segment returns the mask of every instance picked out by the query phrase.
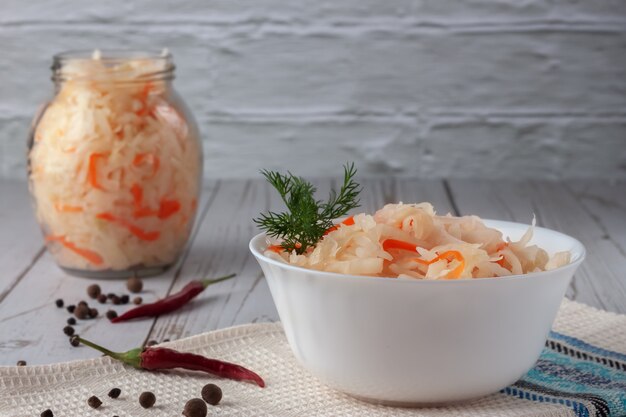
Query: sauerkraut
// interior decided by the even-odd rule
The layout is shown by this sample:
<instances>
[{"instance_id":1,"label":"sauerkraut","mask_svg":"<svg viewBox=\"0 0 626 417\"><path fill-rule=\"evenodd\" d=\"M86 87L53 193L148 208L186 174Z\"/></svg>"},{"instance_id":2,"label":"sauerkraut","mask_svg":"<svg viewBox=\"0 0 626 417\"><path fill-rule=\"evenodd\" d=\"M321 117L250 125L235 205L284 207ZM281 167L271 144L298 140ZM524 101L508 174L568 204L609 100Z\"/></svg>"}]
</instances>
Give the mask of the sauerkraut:
<instances>
[{"instance_id":1,"label":"sauerkraut","mask_svg":"<svg viewBox=\"0 0 626 417\"><path fill-rule=\"evenodd\" d=\"M478 216L455 217L450 215L440 216L436 214L432 205L428 203L414 204L387 204L373 215L361 214L350 217L327 232L314 248L303 254L289 253L282 250L278 242L270 242L265 254L272 258L302 267L345 274L431 280L500 277L554 269L570 262L570 252L559 252L550 257L545 250L529 243L532 238L534 223L519 241L504 240L501 231L487 227Z\"/></svg>"},{"instance_id":2,"label":"sauerkraut","mask_svg":"<svg viewBox=\"0 0 626 417\"><path fill-rule=\"evenodd\" d=\"M57 76L61 78L57 95L44 111L33 133L33 143L29 155L31 192L35 201L36 216L42 226L49 249L62 267L79 270L118 270L167 265L174 262L186 243L195 216L201 171L201 151L195 124L188 119L172 94L166 74L173 69L166 59L127 59L114 62L102 60L97 53L92 59L69 59Z\"/></svg>"}]
</instances>

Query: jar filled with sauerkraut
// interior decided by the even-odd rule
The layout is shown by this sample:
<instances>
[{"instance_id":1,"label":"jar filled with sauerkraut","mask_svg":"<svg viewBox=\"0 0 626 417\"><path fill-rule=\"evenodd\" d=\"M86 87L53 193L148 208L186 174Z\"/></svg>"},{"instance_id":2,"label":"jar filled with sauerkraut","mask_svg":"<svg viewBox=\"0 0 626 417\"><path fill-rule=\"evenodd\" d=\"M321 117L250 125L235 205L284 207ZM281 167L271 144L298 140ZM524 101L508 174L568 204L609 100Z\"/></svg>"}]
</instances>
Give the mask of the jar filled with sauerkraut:
<instances>
[{"instance_id":1,"label":"jar filled with sauerkraut","mask_svg":"<svg viewBox=\"0 0 626 417\"><path fill-rule=\"evenodd\" d=\"M202 150L196 123L180 97L173 89L174 65L170 53L106 52L65 52L55 56L52 69L56 95L35 118L29 144L29 187L34 200L36 217L43 231L47 248L62 269L73 275L106 278L155 275L165 270L177 261L188 241L196 213L202 173Z\"/></svg>"}]
</instances>

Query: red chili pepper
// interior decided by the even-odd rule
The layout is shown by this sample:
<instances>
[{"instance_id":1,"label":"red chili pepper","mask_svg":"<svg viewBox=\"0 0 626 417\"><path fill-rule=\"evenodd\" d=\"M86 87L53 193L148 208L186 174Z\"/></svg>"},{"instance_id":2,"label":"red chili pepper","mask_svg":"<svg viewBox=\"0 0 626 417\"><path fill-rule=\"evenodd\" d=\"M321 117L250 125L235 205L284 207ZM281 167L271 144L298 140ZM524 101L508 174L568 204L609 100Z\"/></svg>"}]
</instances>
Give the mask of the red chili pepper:
<instances>
[{"instance_id":1,"label":"red chili pepper","mask_svg":"<svg viewBox=\"0 0 626 417\"><path fill-rule=\"evenodd\" d=\"M75 336L80 342L113 358L138 369L151 370L161 370L179 368L204 372L224 378L240 381L250 381L255 383L261 387L265 387L265 382L258 374L239 365L205 357L200 355L190 353L180 352L172 349L157 347L149 347L132 349L126 352L114 352L78 336Z\"/></svg>"},{"instance_id":2,"label":"red chili pepper","mask_svg":"<svg viewBox=\"0 0 626 417\"><path fill-rule=\"evenodd\" d=\"M219 282L232 278L236 274L233 274L215 279L208 279L200 281L191 281L180 291L156 302L138 306L111 320L114 324L136 318L145 317L152 317L168 313L176 310L182 307L199 294L210 285Z\"/></svg>"}]
</instances>

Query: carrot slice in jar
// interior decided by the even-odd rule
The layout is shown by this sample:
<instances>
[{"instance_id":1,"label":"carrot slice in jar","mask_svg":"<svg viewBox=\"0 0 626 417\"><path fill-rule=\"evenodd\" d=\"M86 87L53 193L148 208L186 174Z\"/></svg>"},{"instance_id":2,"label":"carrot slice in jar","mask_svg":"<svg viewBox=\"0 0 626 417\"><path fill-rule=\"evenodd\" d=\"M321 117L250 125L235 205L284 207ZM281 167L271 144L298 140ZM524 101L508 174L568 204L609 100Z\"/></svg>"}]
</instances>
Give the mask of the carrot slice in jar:
<instances>
[{"instance_id":1,"label":"carrot slice in jar","mask_svg":"<svg viewBox=\"0 0 626 417\"><path fill-rule=\"evenodd\" d=\"M160 238L160 231L146 231L138 226L131 223L123 219L121 219L108 212L104 212L96 215L96 218L116 223L125 228L135 236L141 240L150 241L154 241Z\"/></svg>"},{"instance_id":2,"label":"carrot slice in jar","mask_svg":"<svg viewBox=\"0 0 626 417\"><path fill-rule=\"evenodd\" d=\"M74 243L67 241L64 235L58 236L54 236L50 235L45 237L46 241L56 241L58 242L71 251L84 258L91 263L98 266L103 264L103 259L97 252L87 249L76 246Z\"/></svg>"},{"instance_id":3,"label":"carrot slice in jar","mask_svg":"<svg viewBox=\"0 0 626 417\"><path fill-rule=\"evenodd\" d=\"M102 153L93 153L89 156L89 160L87 180L92 187L104 191L104 188L99 184L98 179L98 175L97 164L99 159L107 158L108 154Z\"/></svg>"}]
</instances>

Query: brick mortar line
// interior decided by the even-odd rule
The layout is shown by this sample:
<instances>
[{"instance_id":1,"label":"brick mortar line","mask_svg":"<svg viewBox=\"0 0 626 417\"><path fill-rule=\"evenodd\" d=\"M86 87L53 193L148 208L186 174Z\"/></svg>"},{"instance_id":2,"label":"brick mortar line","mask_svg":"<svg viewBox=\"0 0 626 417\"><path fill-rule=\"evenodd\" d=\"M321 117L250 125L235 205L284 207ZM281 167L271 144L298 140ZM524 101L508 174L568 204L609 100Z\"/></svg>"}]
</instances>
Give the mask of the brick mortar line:
<instances>
[{"instance_id":1,"label":"brick mortar line","mask_svg":"<svg viewBox=\"0 0 626 417\"><path fill-rule=\"evenodd\" d=\"M409 36L414 34L433 33L464 33L479 34L483 33L554 32L589 32L622 33L626 32L626 19L590 20L555 20L545 19L493 22L495 21L471 21L465 22L443 21L408 21L404 19L393 20L333 21L328 22L300 21L245 20L241 21L200 21L184 20L130 20L126 21L106 20L102 21L80 20L34 21L0 21L0 30L25 29L53 29L70 31L102 28L113 31L124 29L136 31L138 26L155 31L178 31L182 33L196 32L198 28L209 28L218 29L223 37L225 27L230 30L231 34L239 35L248 33L256 35L291 34L305 36L319 34L348 35L373 33L398 33Z\"/></svg>"}]
</instances>

